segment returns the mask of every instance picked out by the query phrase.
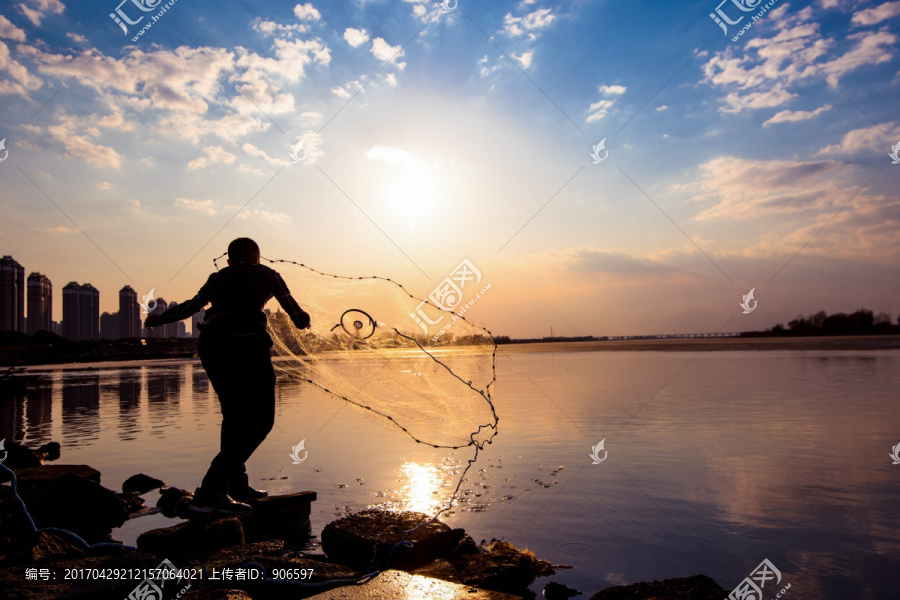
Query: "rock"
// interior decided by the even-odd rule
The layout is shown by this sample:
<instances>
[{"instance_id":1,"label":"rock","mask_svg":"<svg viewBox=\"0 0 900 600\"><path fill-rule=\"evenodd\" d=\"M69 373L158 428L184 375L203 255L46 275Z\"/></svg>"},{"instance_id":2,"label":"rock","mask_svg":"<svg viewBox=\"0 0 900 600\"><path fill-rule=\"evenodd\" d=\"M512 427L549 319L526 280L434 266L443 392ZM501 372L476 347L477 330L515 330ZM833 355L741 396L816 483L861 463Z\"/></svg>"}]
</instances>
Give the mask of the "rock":
<instances>
[{"instance_id":1,"label":"rock","mask_svg":"<svg viewBox=\"0 0 900 600\"><path fill-rule=\"evenodd\" d=\"M100 474L96 470L84 465L48 465L21 470L18 474L20 495L37 527L58 527L72 531L92 543L105 539L113 528L121 526L127 518L126 503L113 492L99 484Z\"/></svg>"},{"instance_id":2,"label":"rock","mask_svg":"<svg viewBox=\"0 0 900 600\"><path fill-rule=\"evenodd\" d=\"M50 461L58 459L60 455L60 445L56 442L50 442L35 450L27 447L14 441L6 440L4 444L4 450L8 453L6 458L2 464L15 471L22 469L42 466L45 461Z\"/></svg>"},{"instance_id":3,"label":"rock","mask_svg":"<svg viewBox=\"0 0 900 600\"><path fill-rule=\"evenodd\" d=\"M7 453L7 458L3 461L5 466L15 471L26 468L35 467L42 465L41 456L36 452L23 445L11 440L6 440L4 444L4 449Z\"/></svg>"},{"instance_id":4,"label":"rock","mask_svg":"<svg viewBox=\"0 0 900 600\"><path fill-rule=\"evenodd\" d=\"M573 589L561 584L554 582L550 582L544 587L543 594L547 600L567 600L570 598L577 596L582 595L582 592Z\"/></svg>"},{"instance_id":5,"label":"rock","mask_svg":"<svg viewBox=\"0 0 900 600\"><path fill-rule=\"evenodd\" d=\"M410 530L422 523L429 522L431 518L423 513L407 512L398 513L379 510L367 510L329 523L324 529L321 536L323 550L330 560L365 573L388 567L388 559L392 550L401 539L397 530ZM404 535L404 539L414 543L413 548L397 547L392 557L390 567L411 571L427 564L439 557L448 555L466 536L462 529L453 530L441 521L433 521L411 533Z\"/></svg>"},{"instance_id":6,"label":"rock","mask_svg":"<svg viewBox=\"0 0 900 600\"><path fill-rule=\"evenodd\" d=\"M59 442L50 442L41 446L36 452L40 456L46 461L54 461L60 458L61 452L61 448Z\"/></svg>"},{"instance_id":7,"label":"rock","mask_svg":"<svg viewBox=\"0 0 900 600\"><path fill-rule=\"evenodd\" d=\"M307 491L298 493L267 497L249 502L253 508L252 512L240 517L243 524L248 540L252 542L274 539L282 540L303 546L310 538L310 520L311 502L316 501L316 492Z\"/></svg>"},{"instance_id":8,"label":"rock","mask_svg":"<svg viewBox=\"0 0 900 600\"><path fill-rule=\"evenodd\" d=\"M144 509L144 500L139 495L132 493L118 493L115 495L125 503L126 513L130 516Z\"/></svg>"},{"instance_id":9,"label":"rock","mask_svg":"<svg viewBox=\"0 0 900 600\"><path fill-rule=\"evenodd\" d=\"M99 484L102 476L99 471L87 465L62 465L45 465L31 468L21 469L16 473L18 481L19 492L24 496L31 494L42 495L53 482L60 477L67 474L74 474Z\"/></svg>"},{"instance_id":10,"label":"rock","mask_svg":"<svg viewBox=\"0 0 900 600\"><path fill-rule=\"evenodd\" d=\"M218 518L196 518L170 527L151 530L140 535L136 541L139 549L160 557L167 557L177 564L180 559L194 558L215 552L225 547L245 544L244 530L240 520L236 517Z\"/></svg>"},{"instance_id":11,"label":"rock","mask_svg":"<svg viewBox=\"0 0 900 600\"><path fill-rule=\"evenodd\" d=\"M160 497L157 502L157 505L162 511L165 516L172 518L176 517L187 518L188 514L187 510L193 498L193 493L174 487L163 487L160 491Z\"/></svg>"},{"instance_id":12,"label":"rock","mask_svg":"<svg viewBox=\"0 0 900 600\"><path fill-rule=\"evenodd\" d=\"M146 475L141 473L129 477L122 485L122 489L123 493L143 494L155 489L159 488L165 485L163 481Z\"/></svg>"},{"instance_id":13,"label":"rock","mask_svg":"<svg viewBox=\"0 0 900 600\"><path fill-rule=\"evenodd\" d=\"M58 532L44 531L36 534L33 545L25 555L24 560L27 564L56 560L69 559L85 556L88 550L71 537Z\"/></svg>"},{"instance_id":14,"label":"rock","mask_svg":"<svg viewBox=\"0 0 900 600\"><path fill-rule=\"evenodd\" d=\"M19 502L13 496L11 486L0 486L0 539L7 541L0 542L0 556L5 556L16 549L26 546L30 541L33 535L33 530L27 516Z\"/></svg>"},{"instance_id":15,"label":"rock","mask_svg":"<svg viewBox=\"0 0 900 600\"><path fill-rule=\"evenodd\" d=\"M592 596L590 600L643 600L652 598L654 600L720 600L727 595L727 591L719 586L713 579L704 575L696 575L685 578L676 578L659 581L637 583L625 586L614 586L601 591Z\"/></svg>"},{"instance_id":16,"label":"rock","mask_svg":"<svg viewBox=\"0 0 900 600\"><path fill-rule=\"evenodd\" d=\"M530 595L528 588L536 577L555 574L553 567L549 562L537 559L531 551L519 550L507 542L493 540L491 544L485 546L477 553L456 553L446 558L441 558L422 568L417 569L414 573L496 591L519 595Z\"/></svg>"}]
</instances>

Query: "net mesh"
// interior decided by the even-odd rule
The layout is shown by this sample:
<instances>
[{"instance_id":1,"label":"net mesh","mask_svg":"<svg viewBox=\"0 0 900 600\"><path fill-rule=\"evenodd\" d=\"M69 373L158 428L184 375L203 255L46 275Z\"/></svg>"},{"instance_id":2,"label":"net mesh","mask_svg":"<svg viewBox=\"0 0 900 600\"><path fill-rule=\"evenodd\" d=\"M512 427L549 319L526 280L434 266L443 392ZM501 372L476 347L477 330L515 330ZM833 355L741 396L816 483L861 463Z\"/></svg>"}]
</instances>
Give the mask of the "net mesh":
<instances>
[{"instance_id":1,"label":"net mesh","mask_svg":"<svg viewBox=\"0 0 900 600\"><path fill-rule=\"evenodd\" d=\"M491 397L495 376L496 346L490 332L449 310L414 297L398 283L382 277L346 277L327 274L293 261L262 259L282 275L296 301L311 315L311 328L299 331L273 300L267 307L268 329L274 343L274 367L279 374L308 382L368 413L385 426L404 432L416 441L438 448L460 448L473 445L479 450L496 435L498 419Z\"/></svg>"}]
</instances>

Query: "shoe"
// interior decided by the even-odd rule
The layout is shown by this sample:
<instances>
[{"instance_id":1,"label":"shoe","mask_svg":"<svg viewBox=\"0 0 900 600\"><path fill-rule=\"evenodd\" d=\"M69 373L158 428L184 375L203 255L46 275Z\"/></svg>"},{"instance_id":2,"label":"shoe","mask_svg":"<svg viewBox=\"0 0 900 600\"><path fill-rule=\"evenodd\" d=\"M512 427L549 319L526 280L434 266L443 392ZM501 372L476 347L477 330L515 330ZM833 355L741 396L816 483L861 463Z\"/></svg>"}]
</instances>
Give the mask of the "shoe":
<instances>
[{"instance_id":1,"label":"shoe","mask_svg":"<svg viewBox=\"0 0 900 600\"><path fill-rule=\"evenodd\" d=\"M247 500L255 500L267 497L268 495L267 491L255 489L249 485L244 485L236 489L230 488L229 496L230 494L234 499L242 501Z\"/></svg>"},{"instance_id":2,"label":"shoe","mask_svg":"<svg viewBox=\"0 0 900 600\"><path fill-rule=\"evenodd\" d=\"M255 500L267 497L268 493L263 490L257 490L249 485L249 479L245 471L231 479L228 486L229 495L238 500Z\"/></svg>"},{"instance_id":3,"label":"shoe","mask_svg":"<svg viewBox=\"0 0 900 600\"><path fill-rule=\"evenodd\" d=\"M236 501L230 496L224 492L215 494L207 494L198 488L192 501L189 507L189 511L196 514L230 514L234 515L241 514L245 514L252 511L252 507L247 504Z\"/></svg>"}]
</instances>

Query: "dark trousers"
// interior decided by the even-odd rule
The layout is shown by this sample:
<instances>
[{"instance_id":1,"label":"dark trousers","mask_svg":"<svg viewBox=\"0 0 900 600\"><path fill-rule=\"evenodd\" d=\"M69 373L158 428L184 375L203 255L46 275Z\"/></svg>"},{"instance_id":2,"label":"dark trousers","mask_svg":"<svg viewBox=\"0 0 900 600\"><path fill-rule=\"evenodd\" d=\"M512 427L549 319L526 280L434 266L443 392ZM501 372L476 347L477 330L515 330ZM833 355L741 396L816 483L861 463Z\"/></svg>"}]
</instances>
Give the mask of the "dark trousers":
<instances>
[{"instance_id":1,"label":"dark trousers","mask_svg":"<svg viewBox=\"0 0 900 600\"><path fill-rule=\"evenodd\" d=\"M198 354L220 402L222 415L220 450L202 481L201 489L204 494L228 493L228 487L246 485L247 480L245 463L270 432L274 424L275 406L275 377L270 354L271 340L268 335L205 338L202 333L198 345Z\"/></svg>"}]
</instances>

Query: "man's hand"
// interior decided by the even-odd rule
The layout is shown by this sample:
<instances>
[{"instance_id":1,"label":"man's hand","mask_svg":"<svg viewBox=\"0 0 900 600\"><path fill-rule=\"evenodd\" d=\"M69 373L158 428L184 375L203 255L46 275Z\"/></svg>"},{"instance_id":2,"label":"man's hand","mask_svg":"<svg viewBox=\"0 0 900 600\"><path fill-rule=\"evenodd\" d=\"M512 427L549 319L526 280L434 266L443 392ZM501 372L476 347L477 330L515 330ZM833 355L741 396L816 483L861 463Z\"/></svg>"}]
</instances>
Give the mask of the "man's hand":
<instances>
[{"instance_id":1,"label":"man's hand","mask_svg":"<svg viewBox=\"0 0 900 600\"><path fill-rule=\"evenodd\" d=\"M148 328L152 328L161 325L161 314L149 314L144 323L144 327Z\"/></svg>"}]
</instances>

